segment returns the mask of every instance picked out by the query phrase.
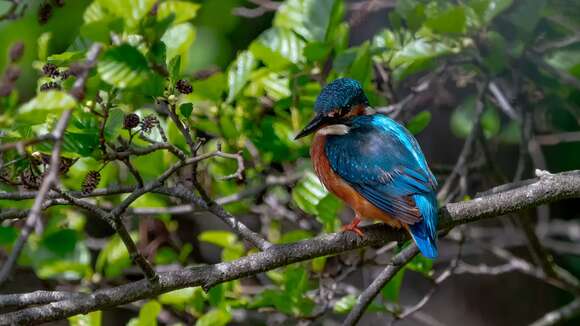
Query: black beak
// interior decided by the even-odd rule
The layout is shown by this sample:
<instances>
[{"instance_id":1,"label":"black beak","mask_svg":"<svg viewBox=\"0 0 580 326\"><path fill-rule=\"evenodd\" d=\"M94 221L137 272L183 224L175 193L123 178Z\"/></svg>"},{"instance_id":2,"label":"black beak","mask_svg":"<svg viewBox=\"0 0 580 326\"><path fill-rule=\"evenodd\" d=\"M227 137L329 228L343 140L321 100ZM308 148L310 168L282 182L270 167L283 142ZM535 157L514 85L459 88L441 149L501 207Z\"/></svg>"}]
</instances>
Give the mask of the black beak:
<instances>
[{"instance_id":1,"label":"black beak","mask_svg":"<svg viewBox=\"0 0 580 326\"><path fill-rule=\"evenodd\" d=\"M317 114L308 124L306 127L295 136L294 140L304 137L316 131L324 122L323 116L319 114Z\"/></svg>"}]
</instances>

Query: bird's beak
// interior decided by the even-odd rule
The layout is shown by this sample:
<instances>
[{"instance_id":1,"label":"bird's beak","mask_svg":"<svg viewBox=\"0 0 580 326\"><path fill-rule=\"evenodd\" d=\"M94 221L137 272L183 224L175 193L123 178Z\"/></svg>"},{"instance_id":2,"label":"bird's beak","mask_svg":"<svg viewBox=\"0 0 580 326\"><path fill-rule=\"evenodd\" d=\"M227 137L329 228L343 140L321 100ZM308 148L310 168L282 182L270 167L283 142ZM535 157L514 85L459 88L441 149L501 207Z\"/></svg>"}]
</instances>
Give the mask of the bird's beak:
<instances>
[{"instance_id":1,"label":"bird's beak","mask_svg":"<svg viewBox=\"0 0 580 326\"><path fill-rule=\"evenodd\" d=\"M317 114L308 124L306 127L295 136L294 140L304 137L314 132L320 127L321 127L324 122L323 115L319 114Z\"/></svg>"}]
</instances>

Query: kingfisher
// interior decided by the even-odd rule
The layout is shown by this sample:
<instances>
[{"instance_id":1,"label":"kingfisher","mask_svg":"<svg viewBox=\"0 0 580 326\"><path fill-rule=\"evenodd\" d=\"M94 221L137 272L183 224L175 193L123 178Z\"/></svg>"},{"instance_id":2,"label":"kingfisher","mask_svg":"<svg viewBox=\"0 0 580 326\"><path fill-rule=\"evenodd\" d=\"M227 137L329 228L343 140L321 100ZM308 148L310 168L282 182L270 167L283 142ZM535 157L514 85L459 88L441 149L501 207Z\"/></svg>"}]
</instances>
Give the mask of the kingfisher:
<instances>
[{"instance_id":1,"label":"kingfisher","mask_svg":"<svg viewBox=\"0 0 580 326\"><path fill-rule=\"evenodd\" d=\"M343 226L343 231L352 231L362 237L363 233L358 226L362 218L379 220L397 229L402 228L407 230L424 256L433 259L437 257L438 253L436 241L438 213L436 195L437 182L427 163L424 155L417 141L405 127L385 115L374 113L360 83L354 79L340 78L326 85L317 98L314 106L315 116L295 138L295 140L314 133L310 153L315 172L324 186L354 210L355 216L350 224Z\"/></svg>"}]
</instances>

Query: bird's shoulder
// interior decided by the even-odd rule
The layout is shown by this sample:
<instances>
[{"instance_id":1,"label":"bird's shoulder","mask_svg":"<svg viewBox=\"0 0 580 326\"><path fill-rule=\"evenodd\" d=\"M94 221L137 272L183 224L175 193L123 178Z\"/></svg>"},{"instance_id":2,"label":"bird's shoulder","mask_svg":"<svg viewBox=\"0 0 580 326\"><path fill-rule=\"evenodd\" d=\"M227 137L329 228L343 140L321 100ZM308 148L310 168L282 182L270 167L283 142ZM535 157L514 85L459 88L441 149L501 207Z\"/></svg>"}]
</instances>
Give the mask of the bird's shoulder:
<instances>
[{"instance_id":1,"label":"bird's shoulder","mask_svg":"<svg viewBox=\"0 0 580 326\"><path fill-rule=\"evenodd\" d=\"M352 120L349 132L342 136L328 136L325 146L326 154L333 169L340 175L348 181L357 182L389 183L398 179L401 174L407 174L414 179L418 179L429 188L434 189L436 185L436 181L427 164L424 156L415 138L400 124L384 115L377 114L357 117Z\"/></svg>"}]
</instances>

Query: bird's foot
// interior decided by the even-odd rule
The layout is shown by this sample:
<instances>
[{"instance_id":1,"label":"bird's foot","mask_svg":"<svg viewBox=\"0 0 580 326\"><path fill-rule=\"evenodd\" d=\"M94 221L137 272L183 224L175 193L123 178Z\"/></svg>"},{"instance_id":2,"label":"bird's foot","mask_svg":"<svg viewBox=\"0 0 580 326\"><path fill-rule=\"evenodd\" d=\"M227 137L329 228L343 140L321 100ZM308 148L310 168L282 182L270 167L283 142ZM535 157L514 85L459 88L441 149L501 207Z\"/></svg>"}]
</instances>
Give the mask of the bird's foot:
<instances>
[{"instance_id":1,"label":"bird's foot","mask_svg":"<svg viewBox=\"0 0 580 326\"><path fill-rule=\"evenodd\" d=\"M353 220L350 224L344 225L342 227L342 232L346 232L350 231L356 233L356 234L361 237L365 234L363 232L358 226L361 221L360 218L357 217L353 219Z\"/></svg>"}]
</instances>

